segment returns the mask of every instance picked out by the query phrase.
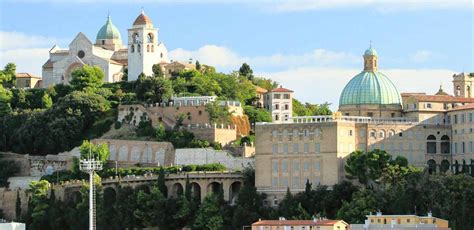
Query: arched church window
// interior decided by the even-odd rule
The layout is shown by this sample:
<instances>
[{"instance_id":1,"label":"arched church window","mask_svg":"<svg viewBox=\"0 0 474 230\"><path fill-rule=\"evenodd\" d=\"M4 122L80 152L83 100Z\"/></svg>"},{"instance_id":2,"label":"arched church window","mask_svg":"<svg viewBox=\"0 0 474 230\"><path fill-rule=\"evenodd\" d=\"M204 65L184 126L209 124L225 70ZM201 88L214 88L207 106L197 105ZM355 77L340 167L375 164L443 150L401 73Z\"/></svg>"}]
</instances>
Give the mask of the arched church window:
<instances>
[{"instance_id":1,"label":"arched church window","mask_svg":"<svg viewBox=\"0 0 474 230\"><path fill-rule=\"evenodd\" d=\"M154 45L152 45L151 48L151 52L154 52Z\"/></svg>"},{"instance_id":2,"label":"arched church window","mask_svg":"<svg viewBox=\"0 0 474 230\"><path fill-rule=\"evenodd\" d=\"M137 52L140 53L141 53L141 47L139 43L137 46Z\"/></svg>"},{"instance_id":3,"label":"arched church window","mask_svg":"<svg viewBox=\"0 0 474 230\"><path fill-rule=\"evenodd\" d=\"M150 52L150 45L147 45L147 52Z\"/></svg>"},{"instance_id":4,"label":"arched church window","mask_svg":"<svg viewBox=\"0 0 474 230\"><path fill-rule=\"evenodd\" d=\"M441 153L448 154L450 153L450 139L447 135L443 135L441 138Z\"/></svg>"},{"instance_id":5,"label":"arched church window","mask_svg":"<svg viewBox=\"0 0 474 230\"><path fill-rule=\"evenodd\" d=\"M153 34L152 33L148 33L147 38L147 42L149 43L153 43Z\"/></svg>"},{"instance_id":6,"label":"arched church window","mask_svg":"<svg viewBox=\"0 0 474 230\"><path fill-rule=\"evenodd\" d=\"M139 44L139 37L138 33L135 33L133 36L133 43L137 44L138 42Z\"/></svg>"},{"instance_id":7,"label":"arched church window","mask_svg":"<svg viewBox=\"0 0 474 230\"><path fill-rule=\"evenodd\" d=\"M131 45L131 53L134 53L135 49L134 45Z\"/></svg>"},{"instance_id":8,"label":"arched church window","mask_svg":"<svg viewBox=\"0 0 474 230\"><path fill-rule=\"evenodd\" d=\"M456 95L454 96L460 96L461 87L459 86L457 86L456 89L455 93Z\"/></svg>"},{"instance_id":9,"label":"arched church window","mask_svg":"<svg viewBox=\"0 0 474 230\"><path fill-rule=\"evenodd\" d=\"M105 45L105 40L102 40L102 45Z\"/></svg>"},{"instance_id":10,"label":"arched church window","mask_svg":"<svg viewBox=\"0 0 474 230\"><path fill-rule=\"evenodd\" d=\"M160 58L163 58L163 53L160 53Z\"/></svg>"},{"instance_id":11,"label":"arched church window","mask_svg":"<svg viewBox=\"0 0 474 230\"><path fill-rule=\"evenodd\" d=\"M78 52L77 56L82 59L85 55L85 52L81 50L79 51Z\"/></svg>"},{"instance_id":12,"label":"arched church window","mask_svg":"<svg viewBox=\"0 0 474 230\"><path fill-rule=\"evenodd\" d=\"M435 154L437 152L436 147L436 137L433 135L429 135L427 138L427 149L426 147L427 153Z\"/></svg>"},{"instance_id":13,"label":"arched church window","mask_svg":"<svg viewBox=\"0 0 474 230\"><path fill-rule=\"evenodd\" d=\"M471 91L470 93L471 89L470 91L470 86L467 86L466 89L467 93L467 97L470 98L471 96Z\"/></svg>"}]
</instances>

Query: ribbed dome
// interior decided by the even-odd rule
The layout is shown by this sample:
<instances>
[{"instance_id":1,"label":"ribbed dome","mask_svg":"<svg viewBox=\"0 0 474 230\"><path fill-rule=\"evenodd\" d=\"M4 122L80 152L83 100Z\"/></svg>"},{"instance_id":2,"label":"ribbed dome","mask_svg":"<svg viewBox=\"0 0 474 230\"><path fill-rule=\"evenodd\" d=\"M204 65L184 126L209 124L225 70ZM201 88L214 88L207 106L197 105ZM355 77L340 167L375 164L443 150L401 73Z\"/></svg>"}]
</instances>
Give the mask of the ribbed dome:
<instances>
[{"instance_id":1,"label":"ribbed dome","mask_svg":"<svg viewBox=\"0 0 474 230\"><path fill-rule=\"evenodd\" d=\"M343 90L340 97L339 105L351 105L372 104L385 105L394 104L401 105L401 96L398 90L388 77L380 72L367 71L363 71L350 80Z\"/></svg>"},{"instance_id":2,"label":"ribbed dome","mask_svg":"<svg viewBox=\"0 0 474 230\"><path fill-rule=\"evenodd\" d=\"M110 16L108 16L106 24L102 26L97 35L96 40L115 39L121 40L120 32L119 31L112 23Z\"/></svg>"},{"instance_id":3,"label":"ribbed dome","mask_svg":"<svg viewBox=\"0 0 474 230\"><path fill-rule=\"evenodd\" d=\"M365 51L364 54L365 55L370 55L377 56L377 54L376 50L371 47Z\"/></svg>"}]
</instances>

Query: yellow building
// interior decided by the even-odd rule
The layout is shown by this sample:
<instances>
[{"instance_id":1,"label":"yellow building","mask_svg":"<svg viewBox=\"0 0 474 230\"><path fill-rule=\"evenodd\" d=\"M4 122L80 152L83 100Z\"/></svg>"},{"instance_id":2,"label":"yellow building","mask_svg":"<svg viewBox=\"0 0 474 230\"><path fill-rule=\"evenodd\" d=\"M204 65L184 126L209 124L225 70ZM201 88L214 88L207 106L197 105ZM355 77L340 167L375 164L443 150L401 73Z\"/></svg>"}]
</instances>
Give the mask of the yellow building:
<instances>
[{"instance_id":1,"label":"yellow building","mask_svg":"<svg viewBox=\"0 0 474 230\"><path fill-rule=\"evenodd\" d=\"M284 218L280 218L280 220L260 220L252 224L252 230L343 230L348 229L349 225L342 220L317 220L319 219L311 220L285 220Z\"/></svg>"},{"instance_id":2,"label":"yellow building","mask_svg":"<svg viewBox=\"0 0 474 230\"><path fill-rule=\"evenodd\" d=\"M459 97L451 96L440 89L436 95L427 95L423 93L401 93L386 75L378 71L377 54L373 48L369 48L364 54L364 70L348 82L341 94L338 111L332 116L291 117L283 121L256 124L256 190L269 194L266 202L272 205L278 205L278 201L283 197L288 187L293 192L303 191L308 180L315 186L320 184L331 186L345 179L344 163L350 153L356 150L369 151L375 149L384 150L394 156L400 155L406 157L410 164L420 167L428 166L431 173L450 170L474 175L474 158L472 153L474 148L474 138L472 134L474 127L472 108L474 98ZM470 92L465 83L457 79L453 83ZM474 74L462 74L474 78Z\"/></svg>"},{"instance_id":3,"label":"yellow building","mask_svg":"<svg viewBox=\"0 0 474 230\"><path fill-rule=\"evenodd\" d=\"M42 78L40 77L35 76L29 73L17 73L16 76L16 87L19 88L41 88L42 86Z\"/></svg>"},{"instance_id":4,"label":"yellow building","mask_svg":"<svg viewBox=\"0 0 474 230\"><path fill-rule=\"evenodd\" d=\"M388 229L413 229L434 230L449 229L449 222L446 220L434 217L429 212L427 216L407 215L383 215L379 212L374 215L367 215L367 219L366 219L364 224L351 224L350 229L353 230Z\"/></svg>"}]
</instances>

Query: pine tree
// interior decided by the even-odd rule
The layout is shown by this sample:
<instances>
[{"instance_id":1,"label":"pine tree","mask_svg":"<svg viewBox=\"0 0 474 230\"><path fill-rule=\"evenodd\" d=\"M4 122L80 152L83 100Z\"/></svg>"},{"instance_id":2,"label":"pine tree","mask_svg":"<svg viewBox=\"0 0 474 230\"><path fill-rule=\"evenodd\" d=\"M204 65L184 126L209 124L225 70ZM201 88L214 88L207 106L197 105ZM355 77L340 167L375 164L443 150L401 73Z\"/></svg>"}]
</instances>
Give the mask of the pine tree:
<instances>
[{"instance_id":1,"label":"pine tree","mask_svg":"<svg viewBox=\"0 0 474 230\"><path fill-rule=\"evenodd\" d=\"M201 65L197 59L195 65L196 66L196 70L201 70Z\"/></svg>"},{"instance_id":2,"label":"pine tree","mask_svg":"<svg viewBox=\"0 0 474 230\"><path fill-rule=\"evenodd\" d=\"M21 200L19 190L17 190L17 196L15 208L15 212L16 216L15 220L17 221L21 221Z\"/></svg>"},{"instance_id":3,"label":"pine tree","mask_svg":"<svg viewBox=\"0 0 474 230\"><path fill-rule=\"evenodd\" d=\"M160 166L159 173L157 181L157 185L160 191L163 195L165 197L167 197L167 188L165 184L165 178L166 174L164 168Z\"/></svg>"},{"instance_id":4,"label":"pine tree","mask_svg":"<svg viewBox=\"0 0 474 230\"><path fill-rule=\"evenodd\" d=\"M191 187L189 179L189 175L186 176L185 187L185 192L184 194L187 201L191 201L192 197L190 196L192 196L191 192Z\"/></svg>"}]
</instances>

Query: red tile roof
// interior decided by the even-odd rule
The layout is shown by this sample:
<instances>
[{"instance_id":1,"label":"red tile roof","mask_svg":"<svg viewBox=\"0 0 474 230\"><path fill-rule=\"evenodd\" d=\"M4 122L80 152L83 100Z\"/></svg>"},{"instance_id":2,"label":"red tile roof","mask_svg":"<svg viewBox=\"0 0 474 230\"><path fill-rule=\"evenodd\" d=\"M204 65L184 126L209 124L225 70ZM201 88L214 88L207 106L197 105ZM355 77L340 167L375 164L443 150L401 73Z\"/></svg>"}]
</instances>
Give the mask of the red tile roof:
<instances>
[{"instance_id":1,"label":"red tile roof","mask_svg":"<svg viewBox=\"0 0 474 230\"><path fill-rule=\"evenodd\" d=\"M317 220L316 222L313 220L260 220L260 221L253 223L252 226L332 226L342 220Z\"/></svg>"},{"instance_id":2,"label":"red tile roof","mask_svg":"<svg viewBox=\"0 0 474 230\"><path fill-rule=\"evenodd\" d=\"M142 25L153 24L150 18L147 16L142 12L136 19L133 24L134 25Z\"/></svg>"},{"instance_id":3,"label":"red tile roof","mask_svg":"<svg viewBox=\"0 0 474 230\"><path fill-rule=\"evenodd\" d=\"M470 104L468 104L461 106L459 106L449 110L450 111L466 110L470 109L474 109L474 103Z\"/></svg>"},{"instance_id":4,"label":"red tile roof","mask_svg":"<svg viewBox=\"0 0 474 230\"><path fill-rule=\"evenodd\" d=\"M274 89L269 92L295 92L291 90L284 88L280 87L275 89Z\"/></svg>"},{"instance_id":5,"label":"red tile roof","mask_svg":"<svg viewBox=\"0 0 474 230\"><path fill-rule=\"evenodd\" d=\"M462 103L474 103L474 98L469 98L457 97L449 95L426 95L414 94L409 96L412 97L419 101L434 102L443 102Z\"/></svg>"}]
</instances>

